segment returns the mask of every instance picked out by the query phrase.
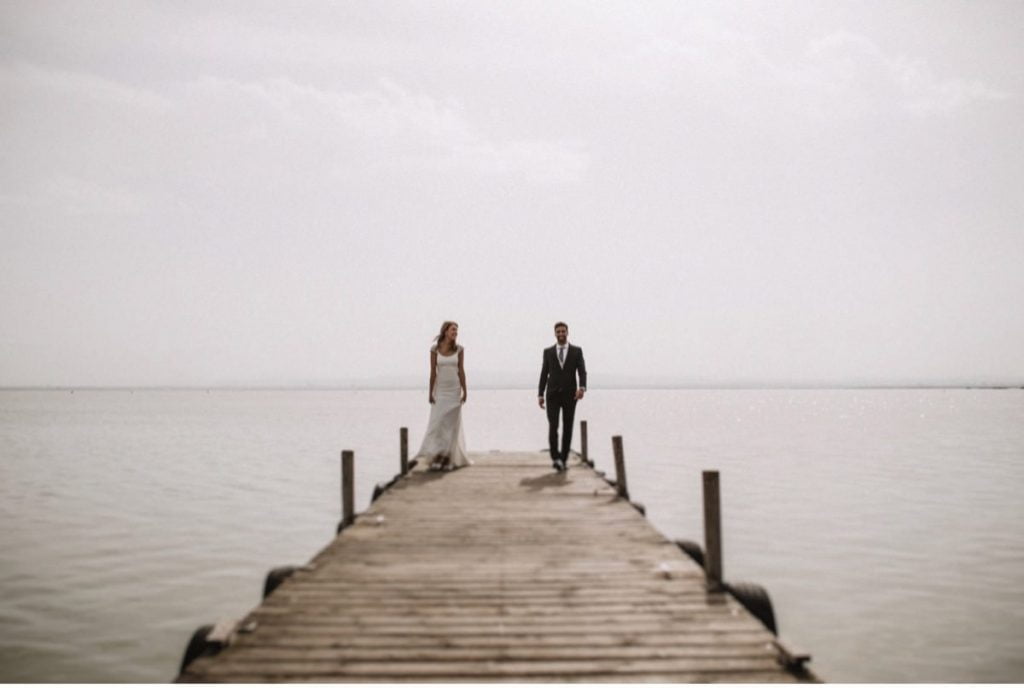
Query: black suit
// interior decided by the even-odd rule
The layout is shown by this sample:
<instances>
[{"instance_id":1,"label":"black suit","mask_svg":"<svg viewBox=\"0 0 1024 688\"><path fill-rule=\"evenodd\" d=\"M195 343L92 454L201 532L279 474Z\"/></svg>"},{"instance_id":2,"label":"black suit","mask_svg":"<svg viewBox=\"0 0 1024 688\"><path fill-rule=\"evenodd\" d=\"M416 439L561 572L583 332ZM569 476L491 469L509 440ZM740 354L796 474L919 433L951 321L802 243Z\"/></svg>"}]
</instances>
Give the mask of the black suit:
<instances>
[{"instance_id":1,"label":"black suit","mask_svg":"<svg viewBox=\"0 0 1024 688\"><path fill-rule=\"evenodd\" d=\"M549 447L552 460L567 460L571 444L577 387L577 375L579 380L579 387L586 388L587 381L585 364L582 349L567 343L564 365L559 363L556 345L544 350L542 368L539 384L538 397L545 397L547 414L549 423ZM560 410L562 415L562 439L560 452L558 438L558 419Z\"/></svg>"}]
</instances>

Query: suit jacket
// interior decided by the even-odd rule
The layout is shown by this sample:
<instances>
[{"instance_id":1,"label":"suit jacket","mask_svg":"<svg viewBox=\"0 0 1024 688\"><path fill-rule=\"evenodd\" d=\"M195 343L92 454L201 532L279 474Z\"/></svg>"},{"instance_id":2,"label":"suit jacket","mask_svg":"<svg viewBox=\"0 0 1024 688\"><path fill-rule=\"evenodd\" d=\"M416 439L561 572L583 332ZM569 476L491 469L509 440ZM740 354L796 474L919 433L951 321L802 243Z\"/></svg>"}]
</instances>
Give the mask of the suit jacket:
<instances>
[{"instance_id":1,"label":"suit jacket","mask_svg":"<svg viewBox=\"0 0 1024 688\"><path fill-rule=\"evenodd\" d=\"M582 349L569 343L566 349L564 366L559 364L556 345L543 350L543 357L542 370L540 375L538 396L545 396L545 388L549 396L564 394L574 394L577 389L577 374L579 381L579 386L585 388L587 384L587 376Z\"/></svg>"}]
</instances>

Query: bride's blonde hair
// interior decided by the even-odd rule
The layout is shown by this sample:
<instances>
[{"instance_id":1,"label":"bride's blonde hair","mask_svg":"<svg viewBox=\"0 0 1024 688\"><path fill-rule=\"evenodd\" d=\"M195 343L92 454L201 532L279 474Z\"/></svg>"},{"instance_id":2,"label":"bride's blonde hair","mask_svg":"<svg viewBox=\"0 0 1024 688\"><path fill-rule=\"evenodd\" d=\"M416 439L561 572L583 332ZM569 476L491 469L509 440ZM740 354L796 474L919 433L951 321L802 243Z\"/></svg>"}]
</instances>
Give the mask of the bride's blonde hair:
<instances>
[{"instance_id":1,"label":"bride's blonde hair","mask_svg":"<svg viewBox=\"0 0 1024 688\"><path fill-rule=\"evenodd\" d=\"M457 327L458 323L454 321L444 321L441 327L439 335L435 339L435 347L440 349L441 345L445 338L447 331L449 327L455 325ZM457 350L457 344L456 347Z\"/></svg>"}]
</instances>

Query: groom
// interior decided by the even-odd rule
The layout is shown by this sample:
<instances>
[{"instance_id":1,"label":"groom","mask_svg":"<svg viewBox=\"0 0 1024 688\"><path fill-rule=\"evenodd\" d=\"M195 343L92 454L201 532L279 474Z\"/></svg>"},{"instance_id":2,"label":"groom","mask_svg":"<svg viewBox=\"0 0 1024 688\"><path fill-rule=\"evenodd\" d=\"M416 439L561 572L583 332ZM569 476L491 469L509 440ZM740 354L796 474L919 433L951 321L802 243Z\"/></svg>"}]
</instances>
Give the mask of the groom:
<instances>
[{"instance_id":1,"label":"groom","mask_svg":"<svg viewBox=\"0 0 1024 688\"><path fill-rule=\"evenodd\" d=\"M572 438L574 413L577 401L583 398L586 386L586 371L582 348L567 343L568 327L564 322L557 322L554 327L556 345L544 350L542 369L539 383L538 402L541 409L546 407L549 424L549 449L555 471L565 471ZM562 416L562 439L560 452L558 441L558 427L559 411ZM577 388L577 374L580 380Z\"/></svg>"}]
</instances>

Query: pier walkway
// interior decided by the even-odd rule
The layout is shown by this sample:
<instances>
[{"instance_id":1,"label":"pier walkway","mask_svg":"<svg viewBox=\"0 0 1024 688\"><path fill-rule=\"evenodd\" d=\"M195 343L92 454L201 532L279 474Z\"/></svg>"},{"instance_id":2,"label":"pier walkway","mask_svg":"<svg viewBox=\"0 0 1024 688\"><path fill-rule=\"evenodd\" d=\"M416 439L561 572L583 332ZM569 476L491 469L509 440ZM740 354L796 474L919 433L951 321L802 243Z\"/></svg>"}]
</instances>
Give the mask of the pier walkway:
<instances>
[{"instance_id":1,"label":"pier walkway","mask_svg":"<svg viewBox=\"0 0 1024 688\"><path fill-rule=\"evenodd\" d=\"M661 534L596 471L574 458L567 473L554 473L545 452L493 452L472 455L474 467L439 474L417 468L399 480L305 566L298 569L230 631L230 642L218 654L193 660L176 680L188 682L535 682L783 682L815 679L809 674L784 668L774 636L729 594L706 592L704 570Z\"/></svg>"}]
</instances>

